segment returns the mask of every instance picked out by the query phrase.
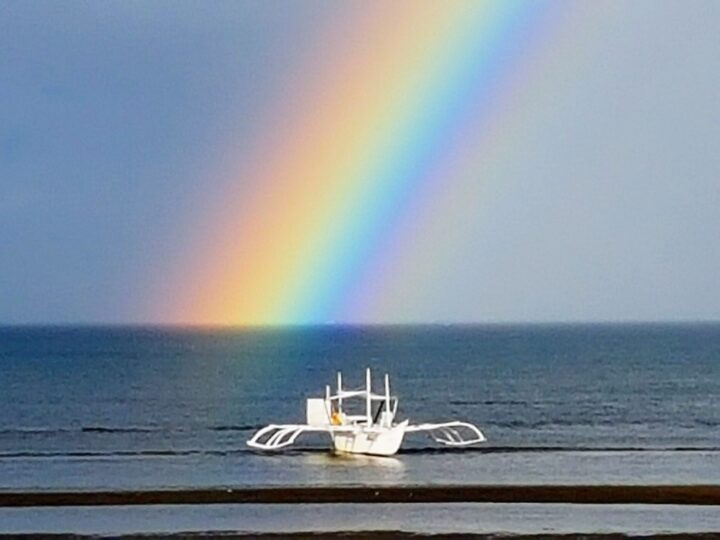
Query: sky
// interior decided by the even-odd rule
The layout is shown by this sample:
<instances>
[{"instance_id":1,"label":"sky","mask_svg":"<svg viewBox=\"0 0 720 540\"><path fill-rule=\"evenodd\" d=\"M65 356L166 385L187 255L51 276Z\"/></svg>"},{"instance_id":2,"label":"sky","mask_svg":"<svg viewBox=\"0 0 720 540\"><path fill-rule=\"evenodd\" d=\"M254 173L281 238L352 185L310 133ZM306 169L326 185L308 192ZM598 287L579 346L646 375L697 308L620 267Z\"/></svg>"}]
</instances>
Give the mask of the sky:
<instances>
[{"instance_id":1,"label":"sky","mask_svg":"<svg viewBox=\"0 0 720 540\"><path fill-rule=\"evenodd\" d=\"M9 1L0 3L0 324L127 323L192 324L423 323L719 320L720 309L720 3L713 1L487 2L488 12L474 14L481 2L382 3L273 0L253 2L89 2Z\"/></svg>"}]
</instances>

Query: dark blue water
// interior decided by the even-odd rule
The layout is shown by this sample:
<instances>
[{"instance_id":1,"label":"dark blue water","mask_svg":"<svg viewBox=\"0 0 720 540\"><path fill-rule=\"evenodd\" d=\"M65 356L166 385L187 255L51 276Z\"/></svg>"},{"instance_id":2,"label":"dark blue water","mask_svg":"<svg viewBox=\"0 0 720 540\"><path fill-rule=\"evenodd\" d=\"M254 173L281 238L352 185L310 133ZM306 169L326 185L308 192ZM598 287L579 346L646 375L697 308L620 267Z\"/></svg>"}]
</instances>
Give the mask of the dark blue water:
<instances>
[{"instance_id":1,"label":"dark blue water","mask_svg":"<svg viewBox=\"0 0 720 540\"><path fill-rule=\"evenodd\" d=\"M5 328L0 331L0 472L3 487L155 486L247 484L389 481L408 482L445 481L573 481L567 465L577 465L578 480L664 481L720 479L720 325L400 327L344 327L271 330L185 330L146 328ZM363 386L365 365L375 369L377 385L386 370L400 399L400 415L417 422L458 418L477 423L487 435L489 442L473 452L434 451L430 440L421 434L409 439L397 461L375 467L358 466L320 452L302 452L279 458L249 453L244 442L259 426L270 422L303 422L305 397L322 394L325 383L334 383L335 371L342 368L347 385ZM327 445L324 438L307 438L305 447L321 449ZM436 462L449 463L454 473L435 469ZM602 469L612 457L612 470L594 470L594 462ZM367 471L375 468L384 469L379 476Z\"/></svg>"},{"instance_id":2,"label":"dark blue water","mask_svg":"<svg viewBox=\"0 0 720 540\"><path fill-rule=\"evenodd\" d=\"M338 327L249 330L194 330L151 328L20 327L0 328L0 489L100 488L107 489L287 484L534 483L720 483L720 324L680 325L634 325ZM244 443L258 427L271 422L303 422L305 397L321 395L325 384L334 384L335 371L342 369L347 386L363 386L365 366L374 368L378 387L384 372L390 373L394 392L401 398L399 416L417 422L461 418L481 426L489 441L473 451L439 449L421 433L408 438L396 458L348 458L331 455L324 437L307 437L297 450L269 456L251 452Z\"/></svg>"}]
</instances>

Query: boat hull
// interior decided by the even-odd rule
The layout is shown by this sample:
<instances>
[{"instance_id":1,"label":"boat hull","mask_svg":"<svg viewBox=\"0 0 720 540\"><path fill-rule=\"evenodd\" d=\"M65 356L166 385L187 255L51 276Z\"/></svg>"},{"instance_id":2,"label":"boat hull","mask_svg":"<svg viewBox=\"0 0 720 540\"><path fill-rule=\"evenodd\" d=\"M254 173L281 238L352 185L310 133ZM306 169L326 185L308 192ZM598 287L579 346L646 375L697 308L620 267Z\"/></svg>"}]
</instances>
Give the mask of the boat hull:
<instances>
[{"instance_id":1,"label":"boat hull","mask_svg":"<svg viewBox=\"0 0 720 540\"><path fill-rule=\"evenodd\" d=\"M406 421L391 428L377 429L378 428L364 429L358 429L350 431L342 431L333 433L333 444L336 451L346 453L371 455L380 456L391 456L397 453L402 443L408 422Z\"/></svg>"}]
</instances>

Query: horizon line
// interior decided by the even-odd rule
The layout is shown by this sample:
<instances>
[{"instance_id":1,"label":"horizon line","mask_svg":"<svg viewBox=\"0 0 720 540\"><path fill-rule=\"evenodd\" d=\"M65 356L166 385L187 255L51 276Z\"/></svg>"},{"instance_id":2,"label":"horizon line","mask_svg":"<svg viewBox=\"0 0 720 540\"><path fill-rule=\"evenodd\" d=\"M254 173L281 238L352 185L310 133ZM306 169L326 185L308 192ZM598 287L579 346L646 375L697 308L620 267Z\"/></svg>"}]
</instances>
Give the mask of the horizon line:
<instances>
[{"instance_id":1,"label":"horizon line","mask_svg":"<svg viewBox=\"0 0 720 540\"><path fill-rule=\"evenodd\" d=\"M192 323L136 322L29 322L0 322L0 328L143 328L205 330L258 330L320 328L352 328L409 327L465 327L498 326L614 326L720 324L720 319L587 319L585 320L549 320L545 321L527 320L467 321L417 321L395 322L346 322L340 321L305 323L254 324Z\"/></svg>"}]
</instances>

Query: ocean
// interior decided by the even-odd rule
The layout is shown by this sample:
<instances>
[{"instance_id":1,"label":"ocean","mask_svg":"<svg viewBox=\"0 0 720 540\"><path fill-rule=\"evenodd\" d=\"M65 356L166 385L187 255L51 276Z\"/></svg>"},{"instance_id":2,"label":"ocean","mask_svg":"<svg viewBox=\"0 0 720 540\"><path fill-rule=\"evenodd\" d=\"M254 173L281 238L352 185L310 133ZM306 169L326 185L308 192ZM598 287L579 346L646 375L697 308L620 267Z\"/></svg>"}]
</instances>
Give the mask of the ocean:
<instances>
[{"instance_id":1,"label":"ocean","mask_svg":"<svg viewBox=\"0 0 720 540\"><path fill-rule=\"evenodd\" d=\"M2 327L0 336L0 491L175 489L256 486L486 484L720 484L720 323L676 324L399 326L342 326L257 329L213 329L146 327ZM380 389L384 372L390 374L393 393L399 397L399 417L418 422L458 419L478 424L489 440L469 450L440 448L425 434L408 435L400 453L392 458L343 457L330 453L327 439L317 434L301 438L292 450L270 455L251 451L244 442L264 424L304 422L306 397L320 396L341 369L346 386L363 387L365 367L373 368L374 384ZM567 505L471 505L387 506L373 525L425 531L594 532L720 531L720 511L693 507L571 507ZM219 506L153 509L0 509L0 533L34 532L125 533L137 532L313 530L360 529L370 527L364 505L315 508L309 523L306 511L288 505L281 513L269 509Z\"/></svg>"}]
</instances>

